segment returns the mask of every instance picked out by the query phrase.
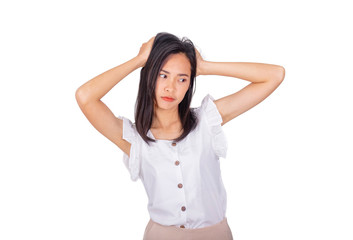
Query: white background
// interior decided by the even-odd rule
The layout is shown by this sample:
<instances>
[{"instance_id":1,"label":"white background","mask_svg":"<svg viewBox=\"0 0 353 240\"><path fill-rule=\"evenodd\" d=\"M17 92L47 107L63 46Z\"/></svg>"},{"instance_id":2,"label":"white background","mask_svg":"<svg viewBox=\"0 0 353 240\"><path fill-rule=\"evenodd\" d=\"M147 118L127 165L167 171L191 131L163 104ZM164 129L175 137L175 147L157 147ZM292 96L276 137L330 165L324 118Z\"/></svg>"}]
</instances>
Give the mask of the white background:
<instances>
[{"instance_id":1,"label":"white background","mask_svg":"<svg viewBox=\"0 0 353 240\"><path fill-rule=\"evenodd\" d=\"M286 70L285 80L274 93L254 108L234 119L223 127L229 143L227 159L221 159L222 176L228 195L227 219L236 240L270 239L274 240L353 239L353 220L352 87L352 13L348 1L261 1L257 0L237 1L34 1L0 1L1 42L0 47L1 72L0 99L1 108L0 127L0 240L21 239L51 240L92 239L141 239L148 221L147 197L141 181L132 182L122 160L123 152L94 128L79 109L75 99L75 92L78 87L99 74L136 56L142 44L159 32L164 31L190 38L207 61L260 62L284 66ZM140 69L129 75L101 99L116 114L133 119ZM217 76L198 76L192 107L199 106L203 97L208 93L217 99L239 90L249 83L243 80Z\"/></svg>"}]
</instances>

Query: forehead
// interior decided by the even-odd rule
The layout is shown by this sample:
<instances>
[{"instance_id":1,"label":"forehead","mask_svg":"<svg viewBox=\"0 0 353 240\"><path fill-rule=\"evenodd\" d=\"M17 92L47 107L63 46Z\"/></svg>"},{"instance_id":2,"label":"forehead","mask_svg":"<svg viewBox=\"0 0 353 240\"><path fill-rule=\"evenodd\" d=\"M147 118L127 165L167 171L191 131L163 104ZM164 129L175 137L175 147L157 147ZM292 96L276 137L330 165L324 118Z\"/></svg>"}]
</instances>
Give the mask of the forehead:
<instances>
[{"instance_id":1,"label":"forehead","mask_svg":"<svg viewBox=\"0 0 353 240\"><path fill-rule=\"evenodd\" d=\"M190 61L189 60L184 53L179 53L175 54L171 54L166 60L163 66L162 65L162 69L172 73L190 73L191 69Z\"/></svg>"}]
</instances>

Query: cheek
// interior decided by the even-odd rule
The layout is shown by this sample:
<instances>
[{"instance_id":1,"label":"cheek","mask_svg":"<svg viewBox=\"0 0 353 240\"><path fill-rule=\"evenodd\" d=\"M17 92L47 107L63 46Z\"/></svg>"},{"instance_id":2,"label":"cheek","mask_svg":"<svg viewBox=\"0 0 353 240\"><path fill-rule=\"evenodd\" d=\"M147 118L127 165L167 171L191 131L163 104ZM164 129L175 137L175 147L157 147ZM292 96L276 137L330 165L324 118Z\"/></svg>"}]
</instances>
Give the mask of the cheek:
<instances>
[{"instance_id":1,"label":"cheek","mask_svg":"<svg viewBox=\"0 0 353 240\"><path fill-rule=\"evenodd\" d=\"M190 83L186 85L184 90L185 92L185 93L189 90L190 84Z\"/></svg>"},{"instance_id":2,"label":"cheek","mask_svg":"<svg viewBox=\"0 0 353 240\"><path fill-rule=\"evenodd\" d=\"M185 96L189 88L189 85L186 85L188 86L184 86L181 90L180 88L179 95L180 93L180 97L182 100Z\"/></svg>"},{"instance_id":3,"label":"cheek","mask_svg":"<svg viewBox=\"0 0 353 240\"><path fill-rule=\"evenodd\" d=\"M154 93L156 96L158 94L160 87L157 81L156 83Z\"/></svg>"},{"instance_id":4,"label":"cheek","mask_svg":"<svg viewBox=\"0 0 353 240\"><path fill-rule=\"evenodd\" d=\"M159 90L163 88L163 87L161 83L162 82L157 79L155 88L156 90L157 91L161 91Z\"/></svg>"}]
</instances>

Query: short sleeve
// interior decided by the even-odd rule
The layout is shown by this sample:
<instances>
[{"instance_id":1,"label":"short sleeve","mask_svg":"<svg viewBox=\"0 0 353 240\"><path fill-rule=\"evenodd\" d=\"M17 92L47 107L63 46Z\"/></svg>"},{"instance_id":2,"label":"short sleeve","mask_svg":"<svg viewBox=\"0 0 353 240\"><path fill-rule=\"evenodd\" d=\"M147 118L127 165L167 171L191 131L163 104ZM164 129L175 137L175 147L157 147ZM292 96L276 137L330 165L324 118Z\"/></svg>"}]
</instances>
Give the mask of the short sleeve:
<instances>
[{"instance_id":1,"label":"short sleeve","mask_svg":"<svg viewBox=\"0 0 353 240\"><path fill-rule=\"evenodd\" d=\"M222 128L221 123L223 122L222 117L218 110L216 105L214 102L215 99L209 94L204 97L204 98L199 109L199 112L205 119L211 134L212 139L212 146L215 153L218 157L226 158L228 145L227 140Z\"/></svg>"},{"instance_id":2,"label":"short sleeve","mask_svg":"<svg viewBox=\"0 0 353 240\"><path fill-rule=\"evenodd\" d=\"M123 134L122 138L127 141L131 144L130 153L130 158L124 151L123 154L123 161L126 167L130 173L131 179L133 181L137 181L139 177L141 164L140 163L140 149L138 137L138 133L137 133L136 129L130 120L124 117L120 116L117 117L123 120Z\"/></svg>"}]
</instances>

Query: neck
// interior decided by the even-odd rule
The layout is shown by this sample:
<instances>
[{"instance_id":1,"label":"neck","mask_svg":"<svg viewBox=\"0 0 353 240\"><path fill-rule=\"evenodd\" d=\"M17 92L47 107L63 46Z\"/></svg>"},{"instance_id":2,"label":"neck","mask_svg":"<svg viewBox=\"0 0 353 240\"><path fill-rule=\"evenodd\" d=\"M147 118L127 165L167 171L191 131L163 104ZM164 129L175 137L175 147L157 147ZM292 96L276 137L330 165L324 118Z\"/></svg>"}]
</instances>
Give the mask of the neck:
<instances>
[{"instance_id":1,"label":"neck","mask_svg":"<svg viewBox=\"0 0 353 240\"><path fill-rule=\"evenodd\" d=\"M151 128L168 129L175 128L179 128L181 127L181 123L177 107L176 109L165 110L163 109L155 109L155 111L153 119Z\"/></svg>"}]
</instances>

